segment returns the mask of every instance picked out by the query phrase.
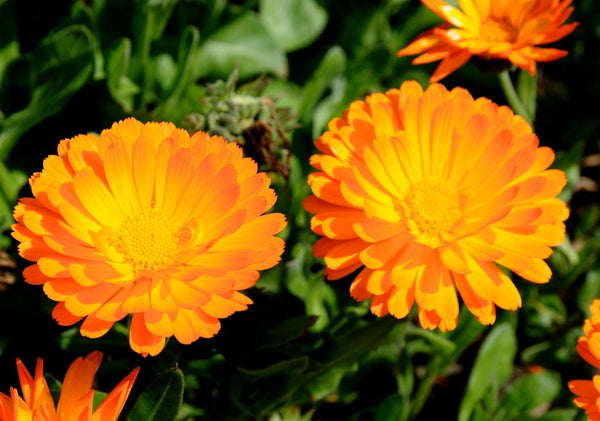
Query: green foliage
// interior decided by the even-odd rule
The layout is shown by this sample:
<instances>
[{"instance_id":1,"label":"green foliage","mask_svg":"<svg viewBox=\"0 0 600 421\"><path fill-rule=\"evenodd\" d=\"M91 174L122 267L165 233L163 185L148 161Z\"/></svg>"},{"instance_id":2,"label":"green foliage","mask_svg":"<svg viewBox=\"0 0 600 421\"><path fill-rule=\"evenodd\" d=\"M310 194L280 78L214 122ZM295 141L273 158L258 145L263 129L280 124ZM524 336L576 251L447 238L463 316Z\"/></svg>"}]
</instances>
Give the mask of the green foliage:
<instances>
[{"instance_id":1,"label":"green foliage","mask_svg":"<svg viewBox=\"0 0 600 421\"><path fill-rule=\"evenodd\" d=\"M394 54L415 36L441 20L415 0L344 1L322 0L92 0L66 0L58 2L0 0L0 247L19 263L14 284L2 275L12 267L0 260L0 265L0 345L0 393L18 384L14 363L17 356L28 364L43 356L49 385L56 398L65 369L74 358L96 349L104 351L106 364L98 372L95 404L136 365L142 370L120 418L130 420L352 420L400 420L457 419L461 421L560 420L584 419L565 383L575 378L590 379L594 372L579 359L574 347L593 298L600 298L600 186L600 125L594 100L600 96L600 84L594 83L600 70L600 4L593 0L583 0L574 5L579 28L559 45L570 53L558 62L540 64L535 78L523 71L506 73L526 113L534 118L540 145L552 147L558 154L554 167L566 171L567 185L560 196L570 207L567 237L548 260L554 275L548 285L533 285L513 276L524 302L516 313L498 309L498 320L493 327L483 326L463 307L457 328L451 332L422 330L414 309L405 320L370 315L367 303L356 303L348 294L350 278L331 282L324 279L323 262L311 253L315 238L301 201L311 192L306 182L314 141L342 111L371 92L383 92L413 78L425 86L435 65L415 66ZM270 174L279 199L274 209L287 215L286 250L278 267L262 273L256 287L246 292L255 302L249 309L223 320L219 335L184 346L171 339L160 356L143 358L129 350L126 319L97 340L81 337L78 326L65 328L51 320L52 305L41 289L25 284L20 273L29 264L19 258L9 231L18 197L29 196L27 177L42 168L44 156L55 154L58 141L79 133L98 132L127 115L144 120L166 120L191 130L201 129L256 148L245 148L246 155L272 158L259 164ZM466 86L474 97L485 96L500 104L506 103L497 78L468 63L443 81L447 87Z\"/></svg>"},{"instance_id":2,"label":"green foliage","mask_svg":"<svg viewBox=\"0 0 600 421\"><path fill-rule=\"evenodd\" d=\"M154 380L145 388L139 396L135 405L132 409L127 418L128 421L171 421L175 419L181 406L183 398L184 380L184 376L181 370L177 369L170 369L158 374Z\"/></svg>"}]
</instances>

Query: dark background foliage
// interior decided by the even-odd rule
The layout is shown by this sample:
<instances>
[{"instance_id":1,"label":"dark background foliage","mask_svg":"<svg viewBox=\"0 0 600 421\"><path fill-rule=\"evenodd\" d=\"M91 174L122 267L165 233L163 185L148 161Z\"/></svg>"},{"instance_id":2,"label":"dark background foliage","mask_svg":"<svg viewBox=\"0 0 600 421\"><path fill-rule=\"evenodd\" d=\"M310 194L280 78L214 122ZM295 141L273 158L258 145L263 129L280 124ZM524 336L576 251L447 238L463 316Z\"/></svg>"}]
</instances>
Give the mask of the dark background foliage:
<instances>
[{"instance_id":1,"label":"dark background foliage","mask_svg":"<svg viewBox=\"0 0 600 421\"><path fill-rule=\"evenodd\" d=\"M48 378L61 380L72 359L97 349L105 353L97 379L98 390L108 391L137 365L142 369L121 418L133 420L396 420L437 418L467 420L584 420L583 412L575 408L565 383L574 378L590 378L595 372L579 359L574 347L592 299L600 296L598 169L600 165L599 135L600 4L593 0L576 0L572 19L581 23L574 33L554 45L569 51L568 58L538 66L535 130L542 143L558 151L555 166L564 170L570 183L560 197L569 202L568 239L549 260L555 276L548 285L533 285L514 277L524 301L519 312L501 312L494 327L482 327L463 308L456 332L422 331L413 313L405 320L372 317L366 303L358 304L348 297L349 279L328 283L322 276L322 262L312 257L311 246L315 239L300 203L309 191L305 181L314 140L353 100L400 85L404 80L415 79L425 86L436 65L413 66L408 58L396 58L395 53L418 34L441 20L416 0L142 0L130 1L108 0L0 0L0 211L1 247L7 252L0 294L0 392L18 384L14 361L19 356L32 371L37 357L43 357ZM158 357L144 359L129 349L125 321L99 340L82 339L77 328L58 327L49 315L53 306L40 288L23 283L21 271L28 264L17 256L16 243L9 237L12 210L19 197L31 195L26 182L63 138L107 128L115 121L131 115L141 120L168 120L185 127L191 115L210 115L212 105L244 93L243 85L264 74L271 82L263 89L247 89L257 100L257 120L270 113L264 97L274 101L286 135L269 138L281 152L290 140L289 179L270 167L279 198L276 208L287 215L286 252L280 265L264 273L255 287L247 292L256 304L223 321L220 334L185 347L172 340ZM442 81L446 87L467 87L474 97L486 96L501 104L506 103L496 74L472 61ZM222 82L214 103L203 103L209 83L228 79L238 65L237 88ZM513 80L522 88L532 80L512 72ZM226 132L248 142L238 125ZM237 107L232 112L237 118L246 111ZM295 118L285 117L286 106Z\"/></svg>"}]
</instances>

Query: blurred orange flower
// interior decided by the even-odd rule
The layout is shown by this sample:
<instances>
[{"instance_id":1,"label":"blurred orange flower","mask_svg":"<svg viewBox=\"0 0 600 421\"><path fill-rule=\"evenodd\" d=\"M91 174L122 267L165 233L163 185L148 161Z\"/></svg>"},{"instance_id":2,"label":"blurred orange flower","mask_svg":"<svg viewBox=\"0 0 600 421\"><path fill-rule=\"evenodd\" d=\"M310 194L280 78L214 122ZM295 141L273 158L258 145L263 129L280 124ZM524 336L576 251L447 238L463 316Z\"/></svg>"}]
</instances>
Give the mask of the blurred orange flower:
<instances>
[{"instance_id":1,"label":"blurred orange flower","mask_svg":"<svg viewBox=\"0 0 600 421\"><path fill-rule=\"evenodd\" d=\"M143 123L131 118L114 124L99 136L81 135L61 141L57 155L47 157L42 171L33 175L30 182L34 198L22 198L14 212L13 236L20 241L20 255L35 263L24 270L25 281L42 286L49 298L58 302L52 316L62 325L72 325L82 319L81 334L93 338L102 336L119 320L132 313L129 338L133 350L144 355L156 355L164 348L166 338L173 336L183 344L214 336L220 329L220 319L247 308L252 301L239 291L255 285L259 270L270 268L279 261L284 245L280 238L274 237L286 224L284 216L278 213L262 214L277 201L267 174L257 172L257 163L243 156L240 146L199 131L192 136L169 123Z\"/></svg>"},{"instance_id":2,"label":"blurred orange flower","mask_svg":"<svg viewBox=\"0 0 600 421\"><path fill-rule=\"evenodd\" d=\"M70 366L65 375L57 407L55 405L43 373L43 361L38 358L34 378L27 370L22 362L17 359L17 367L23 398L21 398L15 388L11 388L10 396L0 393L0 421L30 421L34 420L47 421L70 421L74 420L85 421L111 421L116 420L120 413L130 392L140 368L135 369L114 388L93 412L93 395L92 382L102 360L102 352L94 351L84 358L79 357Z\"/></svg>"},{"instance_id":3,"label":"blurred orange flower","mask_svg":"<svg viewBox=\"0 0 600 421\"><path fill-rule=\"evenodd\" d=\"M597 369L600 369L600 299L594 299L590 307L591 317L584 322L584 335L578 339L577 350L582 359ZM568 383L570 389L577 397L573 400L577 406L585 410L590 420L600 420L600 375L595 375L592 380L573 380Z\"/></svg>"},{"instance_id":4,"label":"blurred orange flower","mask_svg":"<svg viewBox=\"0 0 600 421\"><path fill-rule=\"evenodd\" d=\"M551 276L551 270L543 260L552 254L551 246L561 244L565 234L564 221L569 213L565 203L555 197L567 182L563 171L548 168L555 158L551 148L538 147L538 139L522 118L484 98L474 100L466 90L459 88L449 91L440 84L433 84L424 92L418 83L408 80L400 88L371 95L364 101L353 102L342 118L332 119L328 130L315 143L321 154L311 157L311 163L318 171L308 176L313 194L304 200L305 209L314 214L311 223L312 230L322 237L314 245L314 254L325 259L327 277L333 281L359 270L350 288L351 295L360 302L371 298L371 311L379 316L389 313L398 318L405 318L416 300L422 327L452 329L456 326L459 310L456 289L468 308L484 325L495 322L495 305L512 311L521 305L520 293L501 267L508 268L529 281L545 284Z\"/></svg>"},{"instance_id":5,"label":"blurred orange flower","mask_svg":"<svg viewBox=\"0 0 600 421\"><path fill-rule=\"evenodd\" d=\"M398 56L420 55L413 60L414 65L443 60L430 78L431 82L439 81L463 65L474 55L487 59L499 59L508 61L534 75L536 70L536 62L554 61L567 55L566 51L553 48L543 48L538 46L557 41L572 32L578 24L574 23L564 24L574 9L570 5L572 0L518 0L514 1L502 0L458 0L460 10L442 0L420 0L430 9L447 22L424 33L406 47L397 52Z\"/></svg>"}]
</instances>

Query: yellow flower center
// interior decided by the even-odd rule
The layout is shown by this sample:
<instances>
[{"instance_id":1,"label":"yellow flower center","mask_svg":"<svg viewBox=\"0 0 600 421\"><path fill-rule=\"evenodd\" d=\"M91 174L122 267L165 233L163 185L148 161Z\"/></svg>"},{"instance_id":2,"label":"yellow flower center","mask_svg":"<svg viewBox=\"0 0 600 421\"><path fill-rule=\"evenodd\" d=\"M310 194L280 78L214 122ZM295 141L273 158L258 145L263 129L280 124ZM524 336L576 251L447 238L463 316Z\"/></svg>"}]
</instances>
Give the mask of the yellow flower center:
<instances>
[{"instance_id":1,"label":"yellow flower center","mask_svg":"<svg viewBox=\"0 0 600 421\"><path fill-rule=\"evenodd\" d=\"M504 20L495 20L491 19L481 23L480 36L485 39L491 42L505 42L512 43L517 40L518 32L516 28Z\"/></svg>"},{"instance_id":2,"label":"yellow flower center","mask_svg":"<svg viewBox=\"0 0 600 421\"><path fill-rule=\"evenodd\" d=\"M129 263L138 275L148 272L155 272L172 264L181 245L187 241L191 235L190 229L186 227L177 231L161 213L153 210L138 216L128 218L121 225L111 242L115 249L124 256L125 261Z\"/></svg>"},{"instance_id":3,"label":"yellow flower center","mask_svg":"<svg viewBox=\"0 0 600 421\"><path fill-rule=\"evenodd\" d=\"M444 244L443 235L449 233L459 220L462 213L458 195L455 189L442 180L423 180L412 185L405 196L402 205L403 210L408 222L411 233L415 235L417 242L436 248Z\"/></svg>"}]
</instances>

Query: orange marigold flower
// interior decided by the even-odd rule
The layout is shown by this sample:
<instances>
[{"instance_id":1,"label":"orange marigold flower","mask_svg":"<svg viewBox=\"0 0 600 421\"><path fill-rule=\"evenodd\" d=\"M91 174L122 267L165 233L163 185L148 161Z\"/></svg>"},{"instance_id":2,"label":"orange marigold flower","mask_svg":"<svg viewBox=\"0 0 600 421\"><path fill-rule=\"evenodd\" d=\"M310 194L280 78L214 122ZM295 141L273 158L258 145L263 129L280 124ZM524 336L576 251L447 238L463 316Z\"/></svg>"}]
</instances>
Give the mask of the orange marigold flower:
<instances>
[{"instance_id":1,"label":"orange marigold flower","mask_svg":"<svg viewBox=\"0 0 600 421\"><path fill-rule=\"evenodd\" d=\"M535 74L536 62L554 61L567 55L566 51L553 48L538 47L561 39L573 31L578 23L563 24L572 13L571 0L459 0L460 10L442 0L420 0L430 9L448 22L425 32L406 47L397 52L398 56L420 55L413 60L413 64L422 64L442 60L440 64L431 77L431 82L439 81L463 65L474 55L487 59L507 60L518 67L528 71L531 75Z\"/></svg>"},{"instance_id":2,"label":"orange marigold flower","mask_svg":"<svg viewBox=\"0 0 600 421\"><path fill-rule=\"evenodd\" d=\"M587 362L596 368L600 370L600 299L594 299L590 307L591 313L591 317L585 320L583 328L585 334L578 339L577 350L580 356ZM600 375L595 375L592 380L571 380L568 385L571 391L577 396L574 401L577 406L585 410L590 420L600 420Z\"/></svg>"},{"instance_id":3,"label":"orange marigold flower","mask_svg":"<svg viewBox=\"0 0 600 421\"><path fill-rule=\"evenodd\" d=\"M595 375L592 380L574 380L569 382L568 385L571 392L577 396L574 400L574 403L580 408L584 409L590 421L596 421L600 420L600 375Z\"/></svg>"},{"instance_id":4,"label":"orange marigold flower","mask_svg":"<svg viewBox=\"0 0 600 421\"><path fill-rule=\"evenodd\" d=\"M71 364L65 375L57 407L55 405L43 373L43 361L38 359L35 371L35 377L31 376L21 361L17 359L17 369L23 397L22 399L15 388L11 388L10 397L0 392L0 421L30 421L34 420L45 421L111 421L116 420L120 413L130 392L139 370L137 367L111 391L95 410L93 410L93 395L92 382L102 360L102 352L94 351L84 358L79 357Z\"/></svg>"},{"instance_id":5,"label":"orange marigold flower","mask_svg":"<svg viewBox=\"0 0 600 421\"><path fill-rule=\"evenodd\" d=\"M512 311L521 305L520 293L499 265L532 282L545 283L551 276L551 270L543 260L552 254L551 247L563 242L568 211L565 203L555 197L567 182L563 171L548 168L555 158L549 147L538 147L538 139L526 122L506 107L498 106L486 98L473 99L465 89L457 88L449 91L440 84L433 84L424 92L417 82L407 81L400 88L368 96L366 100L353 102L342 118L332 119L328 130L315 143L321 154L311 157L311 163L318 171L308 176L313 194L304 200L305 209L314 214L311 223L312 230L322 237L314 245L314 253L325 260L325 273L330 280L339 279L361 268L350 288L351 295L360 302L371 298L371 311L379 316L389 313L398 318L405 318L416 300L421 326L445 330L455 328L459 311L456 289L468 308L484 325L495 322L495 305Z\"/></svg>"},{"instance_id":6,"label":"orange marigold flower","mask_svg":"<svg viewBox=\"0 0 600 421\"><path fill-rule=\"evenodd\" d=\"M577 351L582 358L591 365L600 370L600 299L594 299L590 307L591 313L591 317L585 320L583 328L585 335L580 337L577 344Z\"/></svg>"},{"instance_id":7,"label":"orange marigold flower","mask_svg":"<svg viewBox=\"0 0 600 421\"><path fill-rule=\"evenodd\" d=\"M118 321L131 314L129 341L133 350L144 355L156 355L164 348L165 338L173 336L183 344L214 336L220 329L220 319L247 308L252 301L239 291L255 285L259 270L270 268L279 261L284 245L280 238L274 237L287 224L281 213L263 214L277 201L268 176L257 172L256 162L243 156L240 146L199 131L192 136L170 123L143 123L132 118L116 123L99 135L81 135L60 142L57 155L46 157L42 171L33 175L29 181L35 198L23 198L14 210L13 236L20 241L19 250L21 256L36 263L24 270L27 283L41 285L49 298L58 302L52 316L62 325L71 325L83 319L80 330L82 335L93 338L102 336Z\"/></svg>"}]
</instances>

